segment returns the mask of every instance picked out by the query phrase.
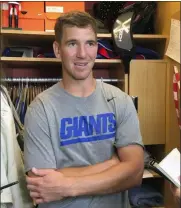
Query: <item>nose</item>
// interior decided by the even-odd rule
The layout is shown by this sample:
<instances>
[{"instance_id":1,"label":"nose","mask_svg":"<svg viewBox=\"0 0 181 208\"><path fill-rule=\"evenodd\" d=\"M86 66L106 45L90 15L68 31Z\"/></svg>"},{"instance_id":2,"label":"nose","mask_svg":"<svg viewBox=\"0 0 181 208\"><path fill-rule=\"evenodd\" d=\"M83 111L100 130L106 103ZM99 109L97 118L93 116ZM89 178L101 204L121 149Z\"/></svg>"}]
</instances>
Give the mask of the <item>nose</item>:
<instances>
[{"instance_id":1,"label":"nose","mask_svg":"<svg viewBox=\"0 0 181 208\"><path fill-rule=\"evenodd\" d=\"M85 58L86 56L86 49L84 45L79 45L77 48L77 57L80 58Z\"/></svg>"}]
</instances>

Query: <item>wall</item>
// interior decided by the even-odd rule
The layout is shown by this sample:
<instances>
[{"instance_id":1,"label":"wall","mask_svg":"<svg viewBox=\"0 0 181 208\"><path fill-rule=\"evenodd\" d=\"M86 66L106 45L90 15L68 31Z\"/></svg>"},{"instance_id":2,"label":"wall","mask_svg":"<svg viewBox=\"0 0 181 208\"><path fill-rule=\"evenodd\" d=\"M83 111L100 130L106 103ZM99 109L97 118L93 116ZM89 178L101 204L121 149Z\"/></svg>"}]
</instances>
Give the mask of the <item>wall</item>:
<instances>
[{"instance_id":1,"label":"wall","mask_svg":"<svg viewBox=\"0 0 181 208\"><path fill-rule=\"evenodd\" d=\"M157 33L169 35L170 31L170 20L174 13L180 11L180 2L157 2L158 4L157 15L156 22L155 26Z\"/></svg>"}]
</instances>

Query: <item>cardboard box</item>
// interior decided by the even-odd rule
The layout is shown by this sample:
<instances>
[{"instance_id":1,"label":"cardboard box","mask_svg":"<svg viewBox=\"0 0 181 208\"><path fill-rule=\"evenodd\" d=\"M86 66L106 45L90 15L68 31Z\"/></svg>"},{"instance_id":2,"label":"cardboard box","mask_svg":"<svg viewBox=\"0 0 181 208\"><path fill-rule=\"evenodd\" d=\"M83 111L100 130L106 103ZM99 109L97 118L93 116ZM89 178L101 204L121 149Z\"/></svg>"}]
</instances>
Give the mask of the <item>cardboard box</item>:
<instances>
[{"instance_id":1,"label":"cardboard box","mask_svg":"<svg viewBox=\"0 0 181 208\"><path fill-rule=\"evenodd\" d=\"M56 20L61 14L66 13L70 11L76 10L81 11L85 11L85 3L83 2L45 2L45 31L49 32L53 32L54 31L54 27Z\"/></svg>"},{"instance_id":2,"label":"cardboard box","mask_svg":"<svg viewBox=\"0 0 181 208\"><path fill-rule=\"evenodd\" d=\"M44 21L45 23L44 16L44 2L20 2L20 5L19 10L20 8L19 17L19 28L22 28L22 30L39 31L44 31ZM3 8L2 15L2 27L8 27L8 2L4 3L3 4L2 10ZM13 20L13 25L12 23L14 29L14 19Z\"/></svg>"}]
</instances>

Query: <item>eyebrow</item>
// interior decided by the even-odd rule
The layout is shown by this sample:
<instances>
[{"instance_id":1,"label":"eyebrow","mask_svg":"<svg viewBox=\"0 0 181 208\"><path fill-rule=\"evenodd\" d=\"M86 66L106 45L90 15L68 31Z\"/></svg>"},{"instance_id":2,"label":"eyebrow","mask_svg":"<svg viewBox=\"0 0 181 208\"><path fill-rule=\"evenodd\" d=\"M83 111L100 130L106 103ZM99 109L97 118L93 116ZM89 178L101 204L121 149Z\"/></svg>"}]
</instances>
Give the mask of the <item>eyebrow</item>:
<instances>
[{"instance_id":1,"label":"eyebrow","mask_svg":"<svg viewBox=\"0 0 181 208\"><path fill-rule=\"evenodd\" d=\"M66 44L72 42L76 42L78 40L74 39L70 39L65 42Z\"/></svg>"},{"instance_id":2,"label":"eyebrow","mask_svg":"<svg viewBox=\"0 0 181 208\"><path fill-rule=\"evenodd\" d=\"M67 45L69 43L79 41L76 39L70 39L65 42ZM97 40L95 40L89 39L91 40L87 40L86 42L90 42L97 43Z\"/></svg>"},{"instance_id":3,"label":"eyebrow","mask_svg":"<svg viewBox=\"0 0 181 208\"><path fill-rule=\"evenodd\" d=\"M97 43L97 40L88 40L85 42L92 42Z\"/></svg>"}]
</instances>

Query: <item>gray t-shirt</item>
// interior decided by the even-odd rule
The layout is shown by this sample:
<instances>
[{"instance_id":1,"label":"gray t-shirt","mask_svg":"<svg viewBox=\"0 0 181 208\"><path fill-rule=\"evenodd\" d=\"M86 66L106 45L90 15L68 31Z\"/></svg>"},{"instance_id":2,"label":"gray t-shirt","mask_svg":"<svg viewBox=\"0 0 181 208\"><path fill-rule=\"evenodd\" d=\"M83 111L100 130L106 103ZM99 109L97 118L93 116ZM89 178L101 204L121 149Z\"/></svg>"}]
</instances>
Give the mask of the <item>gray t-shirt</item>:
<instances>
[{"instance_id":1,"label":"gray t-shirt","mask_svg":"<svg viewBox=\"0 0 181 208\"><path fill-rule=\"evenodd\" d=\"M33 167L40 168L56 168L60 169L66 167L77 167L93 165L110 159L117 148L133 144L143 145L139 127L139 123L137 113L133 103L130 97L119 89L111 85L97 81L96 89L90 96L83 98L72 96L60 87L60 83L57 83L45 91L38 95L28 108L25 119L25 136L24 140L25 144L24 148L25 170L28 171ZM39 205L39 208L113 208L127 208L129 207L127 190L119 193L100 196L88 196L72 197L59 201Z\"/></svg>"}]
</instances>

